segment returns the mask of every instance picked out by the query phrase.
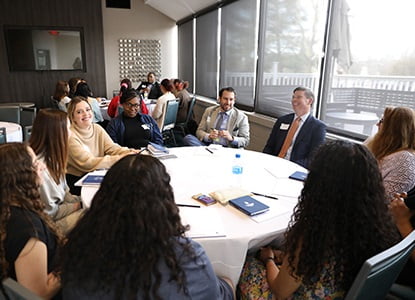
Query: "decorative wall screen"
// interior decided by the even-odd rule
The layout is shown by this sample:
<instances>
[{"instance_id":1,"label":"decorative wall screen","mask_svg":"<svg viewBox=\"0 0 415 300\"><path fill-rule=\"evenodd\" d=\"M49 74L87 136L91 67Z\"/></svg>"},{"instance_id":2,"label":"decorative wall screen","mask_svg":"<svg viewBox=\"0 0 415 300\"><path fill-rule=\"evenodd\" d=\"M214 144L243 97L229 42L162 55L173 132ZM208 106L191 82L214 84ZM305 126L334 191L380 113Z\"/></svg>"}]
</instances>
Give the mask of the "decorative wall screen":
<instances>
[{"instance_id":1,"label":"decorative wall screen","mask_svg":"<svg viewBox=\"0 0 415 300\"><path fill-rule=\"evenodd\" d=\"M141 40L124 38L119 40L119 53L120 75L120 79L128 78L133 82L139 82L143 80L146 80L148 72L154 72L158 78L161 74L161 40Z\"/></svg>"}]
</instances>

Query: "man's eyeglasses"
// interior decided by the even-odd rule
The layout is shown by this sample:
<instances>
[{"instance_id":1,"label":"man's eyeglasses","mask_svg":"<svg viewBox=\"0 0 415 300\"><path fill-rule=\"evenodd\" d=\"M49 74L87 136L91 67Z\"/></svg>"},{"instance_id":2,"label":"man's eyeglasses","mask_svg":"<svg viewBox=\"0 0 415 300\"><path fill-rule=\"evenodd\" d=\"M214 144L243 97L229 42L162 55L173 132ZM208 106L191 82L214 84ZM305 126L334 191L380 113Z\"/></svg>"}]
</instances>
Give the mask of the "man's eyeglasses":
<instances>
[{"instance_id":1,"label":"man's eyeglasses","mask_svg":"<svg viewBox=\"0 0 415 300\"><path fill-rule=\"evenodd\" d=\"M139 108L139 104L138 103L134 104L127 102L128 103L124 103L130 108L133 108L138 109Z\"/></svg>"}]
</instances>

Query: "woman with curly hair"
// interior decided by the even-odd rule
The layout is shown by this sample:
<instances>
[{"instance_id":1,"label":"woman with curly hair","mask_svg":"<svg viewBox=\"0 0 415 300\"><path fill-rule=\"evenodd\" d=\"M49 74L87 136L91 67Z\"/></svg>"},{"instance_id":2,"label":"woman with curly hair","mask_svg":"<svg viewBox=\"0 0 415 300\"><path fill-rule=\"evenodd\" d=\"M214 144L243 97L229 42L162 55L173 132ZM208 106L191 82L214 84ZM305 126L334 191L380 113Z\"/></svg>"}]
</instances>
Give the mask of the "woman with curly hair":
<instances>
[{"instance_id":1,"label":"woman with curly hair","mask_svg":"<svg viewBox=\"0 0 415 300\"><path fill-rule=\"evenodd\" d=\"M82 299L86 298L103 299L233 299L232 288L223 279L217 278L201 245L183 236L188 227L182 225L170 182L170 178L163 164L154 157L142 155L129 155L117 162L107 173L99 189L93 199L90 208L68 236L68 242L63 250L62 280L63 284L63 294L65 299Z\"/></svg>"},{"instance_id":2,"label":"woman with curly hair","mask_svg":"<svg viewBox=\"0 0 415 300\"><path fill-rule=\"evenodd\" d=\"M62 237L51 219L43 212L44 206L40 199L39 188L42 183L42 173L44 166L42 162L38 161L32 149L24 144L16 143L0 145L0 163L1 167L0 174L0 258L2 277L9 276L34 293L44 298L52 298L60 288L60 278L54 273L56 261L54 261L58 247L62 242Z\"/></svg>"},{"instance_id":3,"label":"woman with curly hair","mask_svg":"<svg viewBox=\"0 0 415 300\"><path fill-rule=\"evenodd\" d=\"M364 146L344 141L333 141L321 146L310 165L309 173L285 235L284 251L278 258L270 247L261 249L259 259L251 258L245 264L239 287L243 299L278 299L343 299L358 272L365 260L388 248L398 241L399 237L385 202L385 195L381 176L375 158Z\"/></svg>"},{"instance_id":4,"label":"woman with curly hair","mask_svg":"<svg viewBox=\"0 0 415 300\"><path fill-rule=\"evenodd\" d=\"M41 199L45 204L45 211L56 223L63 233L67 233L75 224L82 214L81 205L81 197L73 195L69 192L69 188L65 179L65 175L68 158L68 139L70 134L68 117L66 113L62 111L50 109L41 109L38 113L33 124L32 133L30 137L29 143L40 161L47 166L42 173L43 183L40 187L40 193Z\"/></svg>"},{"instance_id":5,"label":"woman with curly hair","mask_svg":"<svg viewBox=\"0 0 415 300\"><path fill-rule=\"evenodd\" d=\"M409 192L415 185L415 115L412 109L405 107L386 107L384 111L383 117L378 123L379 130L371 141L369 141L367 146L378 161L382 175L386 192L387 202L392 201L395 193Z\"/></svg>"}]
</instances>

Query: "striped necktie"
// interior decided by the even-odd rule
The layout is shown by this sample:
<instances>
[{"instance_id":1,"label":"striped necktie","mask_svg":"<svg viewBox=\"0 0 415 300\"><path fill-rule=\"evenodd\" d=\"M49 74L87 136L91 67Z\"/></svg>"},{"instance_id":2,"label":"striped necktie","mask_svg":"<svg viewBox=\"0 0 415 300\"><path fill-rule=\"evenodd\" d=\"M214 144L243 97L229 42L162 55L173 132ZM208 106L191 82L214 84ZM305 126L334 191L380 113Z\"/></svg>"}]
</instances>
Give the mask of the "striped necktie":
<instances>
[{"instance_id":1,"label":"striped necktie","mask_svg":"<svg viewBox=\"0 0 415 300\"><path fill-rule=\"evenodd\" d=\"M293 140L293 138L299 126L301 119L300 117L297 117L292 123L290 127L286 137L283 145L278 155L278 157L284 158L286 155L287 151L289 148Z\"/></svg>"}]
</instances>

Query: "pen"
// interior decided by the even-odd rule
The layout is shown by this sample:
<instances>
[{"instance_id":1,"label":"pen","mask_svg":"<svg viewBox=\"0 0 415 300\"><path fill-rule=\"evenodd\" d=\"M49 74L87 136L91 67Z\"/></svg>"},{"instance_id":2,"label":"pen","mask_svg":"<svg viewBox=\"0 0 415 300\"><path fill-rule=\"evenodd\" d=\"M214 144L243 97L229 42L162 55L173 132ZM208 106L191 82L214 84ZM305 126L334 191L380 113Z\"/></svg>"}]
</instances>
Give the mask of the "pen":
<instances>
[{"instance_id":1,"label":"pen","mask_svg":"<svg viewBox=\"0 0 415 300\"><path fill-rule=\"evenodd\" d=\"M200 208L200 206L198 205L182 204L177 204L177 206L182 207L189 207L196 208Z\"/></svg>"},{"instance_id":2,"label":"pen","mask_svg":"<svg viewBox=\"0 0 415 300\"><path fill-rule=\"evenodd\" d=\"M251 193L258 196L261 196L272 199L277 200L278 200L278 198L273 196L262 194L254 192Z\"/></svg>"},{"instance_id":3,"label":"pen","mask_svg":"<svg viewBox=\"0 0 415 300\"><path fill-rule=\"evenodd\" d=\"M205 148L206 150L212 154L213 154L213 150L212 152L209 148Z\"/></svg>"}]
</instances>

